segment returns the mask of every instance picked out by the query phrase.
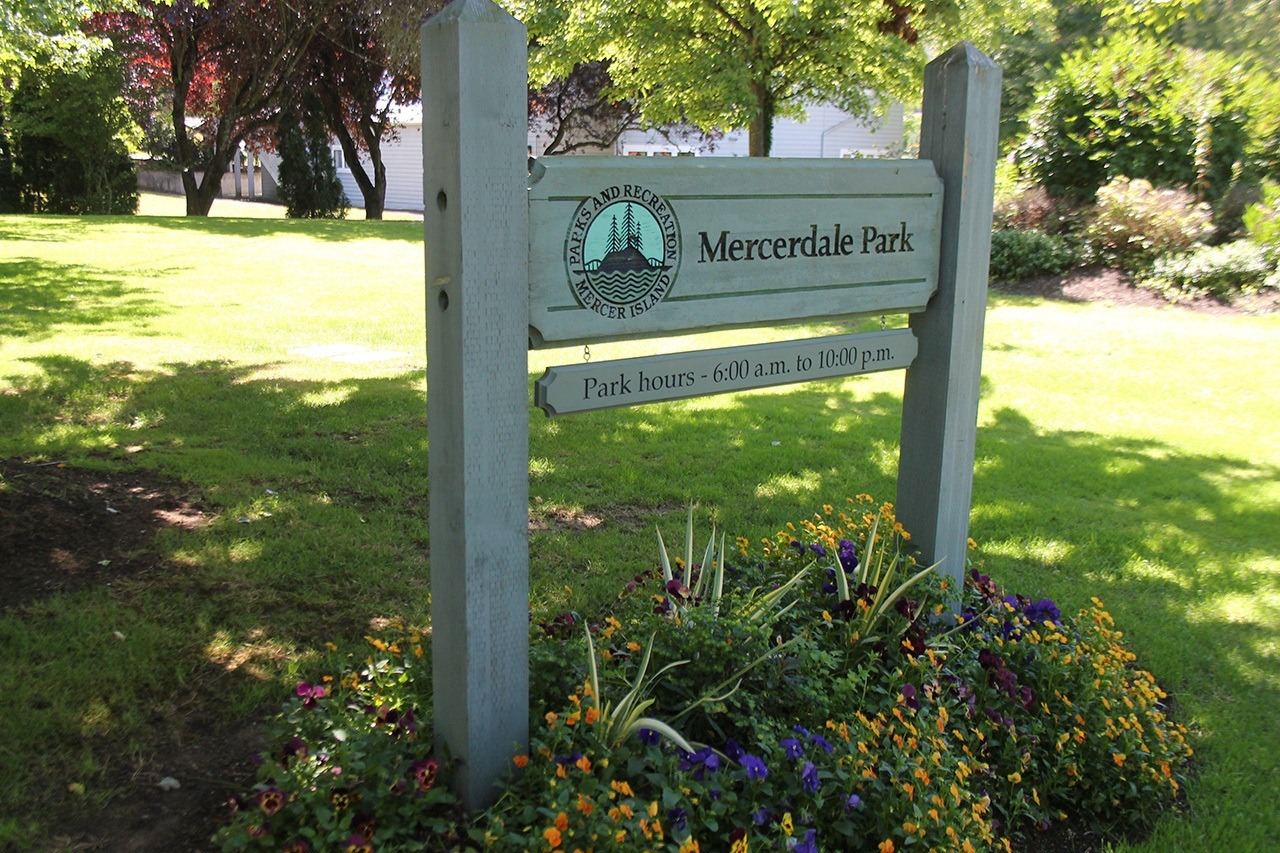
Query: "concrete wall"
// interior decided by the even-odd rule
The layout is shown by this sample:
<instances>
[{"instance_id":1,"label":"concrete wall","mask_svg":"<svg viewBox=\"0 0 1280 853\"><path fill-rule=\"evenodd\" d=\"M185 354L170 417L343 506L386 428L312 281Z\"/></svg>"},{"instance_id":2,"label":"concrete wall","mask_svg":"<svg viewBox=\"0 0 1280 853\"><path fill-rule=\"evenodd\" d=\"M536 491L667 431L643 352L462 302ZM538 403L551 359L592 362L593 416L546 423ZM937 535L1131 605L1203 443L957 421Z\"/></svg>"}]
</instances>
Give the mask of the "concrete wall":
<instances>
[{"instance_id":1,"label":"concrete wall","mask_svg":"<svg viewBox=\"0 0 1280 853\"><path fill-rule=\"evenodd\" d=\"M141 167L138 171L138 185L140 190L179 195L185 194L180 173L176 171ZM257 168L255 173L252 199L276 203L279 199L277 182L270 168ZM234 173L229 171L223 175L220 190L216 197L237 199ZM240 198L250 199L247 172L242 172ZM203 173L196 173L197 182L203 178Z\"/></svg>"}]
</instances>

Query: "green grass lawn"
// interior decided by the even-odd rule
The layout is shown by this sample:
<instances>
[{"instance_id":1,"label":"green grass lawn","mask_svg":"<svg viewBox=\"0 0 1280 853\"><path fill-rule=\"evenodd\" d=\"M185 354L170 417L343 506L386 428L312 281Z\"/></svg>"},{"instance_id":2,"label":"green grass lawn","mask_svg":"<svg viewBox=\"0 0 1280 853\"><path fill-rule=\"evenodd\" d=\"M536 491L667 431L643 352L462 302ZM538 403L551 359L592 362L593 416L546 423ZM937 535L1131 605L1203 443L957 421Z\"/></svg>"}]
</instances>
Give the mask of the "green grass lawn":
<instances>
[{"instance_id":1,"label":"green grass lawn","mask_svg":"<svg viewBox=\"0 0 1280 853\"><path fill-rule=\"evenodd\" d=\"M0 845L30 846L66 818L111 798L113 770L155 760L161 733L194 716L232 723L268 715L298 676L314 678L325 664L327 640L349 649L382 618L429 622L426 442L421 224L411 219L314 223L271 218L279 208L219 202L209 220L177 217L173 199L148 196L134 218L0 217L0 457L148 471L184 481L215 516L201 531L166 531L159 543L172 570L0 613ZM1280 846L1280 407L1280 318L1060 303L995 294L988 317L972 533L989 572L1012 590L1056 599L1067 611L1101 596L1140 658L1175 696L1177 712L1194 733L1200 770L1185 815L1161 821L1145 850L1268 850ZM652 523L677 531L690 498L735 534L758 538L856 492L893 498L902 373L886 374L550 420L531 409L531 537L531 599L538 610L597 609L655 555ZM837 331L812 327L592 347L594 359ZM548 364L579 361L580 348L531 353L530 381Z\"/></svg>"}]
</instances>

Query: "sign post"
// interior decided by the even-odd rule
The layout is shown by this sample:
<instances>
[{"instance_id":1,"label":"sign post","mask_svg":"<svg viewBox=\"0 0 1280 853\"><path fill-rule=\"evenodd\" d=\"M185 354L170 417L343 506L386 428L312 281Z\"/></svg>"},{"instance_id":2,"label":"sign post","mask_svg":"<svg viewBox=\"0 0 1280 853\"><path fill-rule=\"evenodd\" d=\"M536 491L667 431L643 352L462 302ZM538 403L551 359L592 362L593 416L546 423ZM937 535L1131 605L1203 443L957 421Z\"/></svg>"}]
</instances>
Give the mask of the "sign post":
<instances>
[{"instance_id":1,"label":"sign post","mask_svg":"<svg viewBox=\"0 0 1280 853\"><path fill-rule=\"evenodd\" d=\"M910 316L909 326L919 340L919 355L907 371L904 389L896 511L898 519L909 529L926 565L941 561L940 571L951 579L958 597L965 569L971 502L997 151L1001 69L966 41L930 62L925 71L920 158L932 161L944 185L938 288L925 311Z\"/></svg>"},{"instance_id":2,"label":"sign post","mask_svg":"<svg viewBox=\"0 0 1280 853\"><path fill-rule=\"evenodd\" d=\"M528 741L528 347L908 312L909 328L554 367L536 384L536 403L550 416L906 367L897 513L926 559L959 584L965 571L995 168L1000 68L964 42L926 68L921 159L876 161L682 160L666 163L602 157L547 157L527 167L527 31L491 0L455 0L422 28L431 601L435 735L449 757L460 761L455 787L470 809L491 803L511 756Z\"/></svg>"},{"instance_id":3,"label":"sign post","mask_svg":"<svg viewBox=\"0 0 1280 853\"><path fill-rule=\"evenodd\" d=\"M455 785L466 807L482 807L497 796L496 783L528 736L528 502L526 28L489 0L456 0L422 28L424 169L431 602L435 736L460 764Z\"/></svg>"}]
</instances>

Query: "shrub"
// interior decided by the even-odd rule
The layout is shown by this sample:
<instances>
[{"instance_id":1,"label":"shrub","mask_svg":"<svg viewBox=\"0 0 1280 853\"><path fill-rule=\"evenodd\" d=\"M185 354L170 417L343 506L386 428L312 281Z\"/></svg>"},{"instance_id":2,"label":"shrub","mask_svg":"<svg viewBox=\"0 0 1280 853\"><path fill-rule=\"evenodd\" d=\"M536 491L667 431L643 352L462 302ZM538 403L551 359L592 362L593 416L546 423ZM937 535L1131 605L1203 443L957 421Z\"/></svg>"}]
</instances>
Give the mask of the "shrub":
<instances>
[{"instance_id":1,"label":"shrub","mask_svg":"<svg viewBox=\"0 0 1280 853\"><path fill-rule=\"evenodd\" d=\"M1093 259L1136 273L1147 271L1158 256L1187 250L1209 232L1210 215L1203 205L1197 204L1189 192L1172 189L1155 189L1147 180L1122 178L1110 182L1098 192L1097 202L1085 230L1085 239Z\"/></svg>"},{"instance_id":2,"label":"shrub","mask_svg":"<svg viewBox=\"0 0 1280 853\"><path fill-rule=\"evenodd\" d=\"M1249 239L1264 248L1268 253L1273 263L1280 263L1280 184L1268 182L1262 186L1262 199L1247 210L1244 215L1243 220Z\"/></svg>"},{"instance_id":3,"label":"shrub","mask_svg":"<svg viewBox=\"0 0 1280 853\"><path fill-rule=\"evenodd\" d=\"M1041 232L1008 228L995 230L992 235L990 262L990 278L996 281L1015 282L1035 276L1062 273L1075 264L1075 253L1066 238Z\"/></svg>"},{"instance_id":4,"label":"shrub","mask_svg":"<svg viewBox=\"0 0 1280 853\"><path fill-rule=\"evenodd\" d=\"M105 52L99 54L24 68L14 89L7 118L12 150L12 176L23 211L35 213L88 214L135 213L138 201L136 174L124 138L137 133L120 94L123 80L119 59Z\"/></svg>"},{"instance_id":5,"label":"shrub","mask_svg":"<svg viewBox=\"0 0 1280 853\"><path fill-rule=\"evenodd\" d=\"M1101 43L1081 49L1065 59L1049 81L1037 91L1036 104L1028 116L1029 131L1017 154L1027 173L1051 193L1089 203L1100 186L1121 175L1148 180L1158 185L1192 187L1201 200L1216 200L1225 193L1236 176L1238 163L1249 178L1273 168L1267 152L1274 116L1277 82L1268 75L1243 70L1232 57L1161 43L1149 36L1120 33Z\"/></svg>"},{"instance_id":6,"label":"shrub","mask_svg":"<svg viewBox=\"0 0 1280 853\"><path fill-rule=\"evenodd\" d=\"M323 114L315 96L305 98L303 114L284 113L279 120L279 193L286 208L286 216L293 218L344 218L349 204L337 175Z\"/></svg>"},{"instance_id":7,"label":"shrub","mask_svg":"<svg viewBox=\"0 0 1280 853\"><path fill-rule=\"evenodd\" d=\"M1254 292L1263 286L1274 266L1261 246L1249 241L1238 241L1220 246L1203 246L1184 254L1165 256L1157 259L1149 276L1144 277L1141 282L1143 286L1156 290L1175 300L1205 296L1226 300L1235 295Z\"/></svg>"},{"instance_id":8,"label":"shrub","mask_svg":"<svg viewBox=\"0 0 1280 853\"><path fill-rule=\"evenodd\" d=\"M997 228L1058 234L1070 227L1074 217L1074 210L1063 200L1052 197L1042 186L1033 185L1018 188L998 197L995 204L993 220Z\"/></svg>"}]
</instances>

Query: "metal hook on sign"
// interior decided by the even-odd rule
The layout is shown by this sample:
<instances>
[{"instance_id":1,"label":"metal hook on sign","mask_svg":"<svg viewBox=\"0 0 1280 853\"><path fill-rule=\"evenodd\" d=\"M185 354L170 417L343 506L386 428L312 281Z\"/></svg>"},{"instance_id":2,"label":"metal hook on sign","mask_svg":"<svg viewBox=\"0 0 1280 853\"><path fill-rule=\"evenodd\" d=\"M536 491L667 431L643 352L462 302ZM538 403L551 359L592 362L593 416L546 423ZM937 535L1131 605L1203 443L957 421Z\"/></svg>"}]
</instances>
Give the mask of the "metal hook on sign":
<instances>
[{"instance_id":1,"label":"metal hook on sign","mask_svg":"<svg viewBox=\"0 0 1280 853\"><path fill-rule=\"evenodd\" d=\"M882 315L880 318L880 330L882 331L886 330L887 322L886 316Z\"/></svg>"},{"instance_id":2,"label":"metal hook on sign","mask_svg":"<svg viewBox=\"0 0 1280 853\"><path fill-rule=\"evenodd\" d=\"M589 345L584 345L583 355L583 359L584 363L589 363L591 359L591 353Z\"/></svg>"}]
</instances>

